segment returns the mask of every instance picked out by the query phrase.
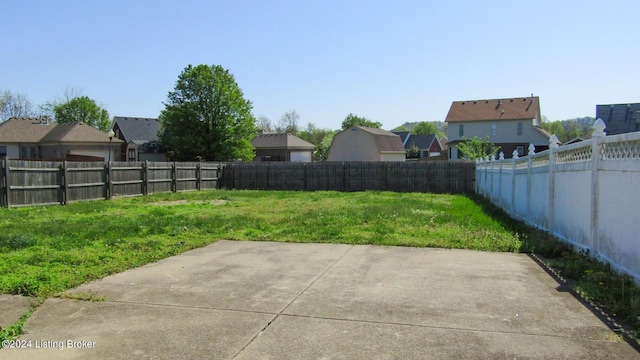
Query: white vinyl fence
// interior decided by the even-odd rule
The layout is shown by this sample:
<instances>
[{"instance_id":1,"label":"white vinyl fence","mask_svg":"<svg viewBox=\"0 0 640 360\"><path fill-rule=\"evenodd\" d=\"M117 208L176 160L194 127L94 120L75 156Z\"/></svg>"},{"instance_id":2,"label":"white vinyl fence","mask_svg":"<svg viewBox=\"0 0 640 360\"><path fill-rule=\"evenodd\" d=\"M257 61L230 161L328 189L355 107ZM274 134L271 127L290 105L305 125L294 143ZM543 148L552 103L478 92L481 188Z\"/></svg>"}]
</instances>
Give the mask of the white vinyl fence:
<instances>
[{"instance_id":1,"label":"white vinyl fence","mask_svg":"<svg viewBox=\"0 0 640 360\"><path fill-rule=\"evenodd\" d=\"M484 159L476 163L476 191L502 208L513 217L522 220L531 225L548 231L555 236L609 263L618 270L634 277L640 283L640 132L610 136L604 136L604 123L599 118L595 125L593 139L559 147L556 136L552 136L549 150L524 157L504 160Z\"/></svg>"}]
</instances>

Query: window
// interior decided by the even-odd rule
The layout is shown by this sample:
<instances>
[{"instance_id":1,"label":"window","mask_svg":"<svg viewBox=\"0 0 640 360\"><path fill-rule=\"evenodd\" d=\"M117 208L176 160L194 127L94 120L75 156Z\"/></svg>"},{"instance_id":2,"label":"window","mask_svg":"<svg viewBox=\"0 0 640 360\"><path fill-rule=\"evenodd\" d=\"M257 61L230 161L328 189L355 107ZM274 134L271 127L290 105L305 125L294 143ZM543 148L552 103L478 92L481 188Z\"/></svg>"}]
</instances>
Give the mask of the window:
<instances>
[{"instance_id":1,"label":"window","mask_svg":"<svg viewBox=\"0 0 640 360\"><path fill-rule=\"evenodd\" d=\"M516 148L517 153L518 151L518 156L524 156L524 146L522 145L517 145Z\"/></svg>"},{"instance_id":2,"label":"window","mask_svg":"<svg viewBox=\"0 0 640 360\"><path fill-rule=\"evenodd\" d=\"M0 158L3 158L7 156L7 150L6 146L0 146Z\"/></svg>"},{"instance_id":3,"label":"window","mask_svg":"<svg viewBox=\"0 0 640 360\"><path fill-rule=\"evenodd\" d=\"M24 146L21 146L20 149L20 159L27 159L28 155L28 147Z\"/></svg>"},{"instance_id":4,"label":"window","mask_svg":"<svg viewBox=\"0 0 640 360\"><path fill-rule=\"evenodd\" d=\"M36 159L38 158L37 151L37 147L30 147L30 158L32 159Z\"/></svg>"},{"instance_id":5,"label":"window","mask_svg":"<svg viewBox=\"0 0 640 360\"><path fill-rule=\"evenodd\" d=\"M522 136L523 130L523 125L520 121L518 124L517 122L517 136Z\"/></svg>"},{"instance_id":6,"label":"window","mask_svg":"<svg viewBox=\"0 0 640 360\"><path fill-rule=\"evenodd\" d=\"M491 136L496 136L497 134L497 124L491 124Z\"/></svg>"},{"instance_id":7,"label":"window","mask_svg":"<svg viewBox=\"0 0 640 360\"><path fill-rule=\"evenodd\" d=\"M136 150L135 148L132 148L128 149L128 161L133 162L137 161L136 154Z\"/></svg>"},{"instance_id":8,"label":"window","mask_svg":"<svg viewBox=\"0 0 640 360\"><path fill-rule=\"evenodd\" d=\"M459 137L465 136L464 135L464 125L462 124L460 125L459 126Z\"/></svg>"}]
</instances>

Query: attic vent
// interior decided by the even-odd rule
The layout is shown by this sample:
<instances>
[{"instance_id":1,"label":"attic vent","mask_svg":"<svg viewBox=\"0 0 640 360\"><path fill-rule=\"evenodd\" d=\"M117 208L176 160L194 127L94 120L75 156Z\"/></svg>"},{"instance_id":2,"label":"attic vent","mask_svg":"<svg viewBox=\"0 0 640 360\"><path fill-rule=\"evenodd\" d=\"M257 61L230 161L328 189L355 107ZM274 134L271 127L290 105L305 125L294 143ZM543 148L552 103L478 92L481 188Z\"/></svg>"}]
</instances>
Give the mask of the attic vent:
<instances>
[{"instance_id":1,"label":"attic vent","mask_svg":"<svg viewBox=\"0 0 640 360\"><path fill-rule=\"evenodd\" d=\"M485 103L488 103L490 101L486 100Z\"/></svg>"},{"instance_id":2,"label":"attic vent","mask_svg":"<svg viewBox=\"0 0 640 360\"><path fill-rule=\"evenodd\" d=\"M466 103L464 102L460 103L463 105Z\"/></svg>"},{"instance_id":3,"label":"attic vent","mask_svg":"<svg viewBox=\"0 0 640 360\"><path fill-rule=\"evenodd\" d=\"M472 102L475 104L478 102L476 101Z\"/></svg>"},{"instance_id":4,"label":"attic vent","mask_svg":"<svg viewBox=\"0 0 640 360\"><path fill-rule=\"evenodd\" d=\"M511 99L510 98L510 102L513 102L515 100Z\"/></svg>"}]
</instances>

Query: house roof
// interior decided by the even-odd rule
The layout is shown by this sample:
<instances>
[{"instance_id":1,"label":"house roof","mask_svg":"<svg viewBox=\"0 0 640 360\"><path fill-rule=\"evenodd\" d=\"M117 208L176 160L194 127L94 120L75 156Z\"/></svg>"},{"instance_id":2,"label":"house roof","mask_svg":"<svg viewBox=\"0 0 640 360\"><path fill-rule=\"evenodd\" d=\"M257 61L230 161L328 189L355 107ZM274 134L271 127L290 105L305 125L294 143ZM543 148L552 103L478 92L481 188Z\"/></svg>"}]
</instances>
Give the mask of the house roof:
<instances>
[{"instance_id":1,"label":"house roof","mask_svg":"<svg viewBox=\"0 0 640 360\"><path fill-rule=\"evenodd\" d=\"M126 142L135 141L145 142L150 141L158 141L158 133L161 129L161 125L159 120L155 118L147 118L127 117L115 116L113 120L113 127L117 124Z\"/></svg>"},{"instance_id":2,"label":"house roof","mask_svg":"<svg viewBox=\"0 0 640 360\"><path fill-rule=\"evenodd\" d=\"M311 150L316 146L291 134L286 133L263 133L254 137L251 142L255 148L264 149L288 149Z\"/></svg>"},{"instance_id":3,"label":"house roof","mask_svg":"<svg viewBox=\"0 0 640 360\"><path fill-rule=\"evenodd\" d=\"M93 127L83 123L75 122L76 123L59 124L50 130L40 141L41 144L60 143L104 143L109 144L110 140L107 134ZM114 137L111 142L116 143L122 143L123 141Z\"/></svg>"},{"instance_id":4,"label":"house roof","mask_svg":"<svg viewBox=\"0 0 640 360\"><path fill-rule=\"evenodd\" d=\"M453 102L445 120L447 122L489 121L504 120L529 120L540 117L539 110L539 97L530 96L532 97L510 98L482 100L458 101Z\"/></svg>"},{"instance_id":5,"label":"house roof","mask_svg":"<svg viewBox=\"0 0 640 360\"><path fill-rule=\"evenodd\" d=\"M37 143L41 141L51 129L55 128L57 124L46 119L31 117L14 117L0 124L0 143Z\"/></svg>"},{"instance_id":6,"label":"house roof","mask_svg":"<svg viewBox=\"0 0 640 360\"><path fill-rule=\"evenodd\" d=\"M434 134L421 134L419 135L411 134L405 144L405 149L409 149L413 144L420 149L429 149L435 140L436 142L438 137Z\"/></svg>"},{"instance_id":7,"label":"house roof","mask_svg":"<svg viewBox=\"0 0 640 360\"><path fill-rule=\"evenodd\" d=\"M379 152L400 152L404 153L405 149L402 143L402 141L398 135L388 131L380 129L361 126L354 127L373 135ZM349 131L350 129L344 130Z\"/></svg>"},{"instance_id":8,"label":"house roof","mask_svg":"<svg viewBox=\"0 0 640 360\"><path fill-rule=\"evenodd\" d=\"M619 104L597 105L596 108L596 118L600 118L605 122L607 129L607 133L611 135L638 131L640 130L640 103L629 103L627 104Z\"/></svg>"}]
</instances>

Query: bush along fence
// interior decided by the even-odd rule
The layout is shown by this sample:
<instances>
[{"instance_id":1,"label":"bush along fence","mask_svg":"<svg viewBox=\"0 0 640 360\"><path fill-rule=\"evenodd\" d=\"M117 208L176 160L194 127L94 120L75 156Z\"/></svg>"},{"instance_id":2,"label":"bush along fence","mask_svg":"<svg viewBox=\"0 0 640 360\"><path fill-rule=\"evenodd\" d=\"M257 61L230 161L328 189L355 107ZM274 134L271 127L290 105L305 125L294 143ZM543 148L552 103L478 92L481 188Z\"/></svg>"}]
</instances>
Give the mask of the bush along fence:
<instances>
[{"instance_id":1,"label":"bush along fence","mask_svg":"<svg viewBox=\"0 0 640 360\"><path fill-rule=\"evenodd\" d=\"M74 201L101 199L108 199L113 196L132 196L163 192L174 192L216 188L241 189L313 191L324 190L349 191L382 190L402 192L473 193L475 188L475 162L387 162L257 163L238 163L216 164L196 162L192 163L160 162L51 162L44 161L0 160L0 206L8 207L34 205L63 204Z\"/></svg>"},{"instance_id":2,"label":"bush along fence","mask_svg":"<svg viewBox=\"0 0 640 360\"><path fill-rule=\"evenodd\" d=\"M514 153L514 159L485 159L476 163L477 192L501 207L512 216L544 230L608 262L615 268L632 276L640 282L640 223L638 219L640 205L640 132L605 137L603 120L598 119L594 127L593 139L559 147L556 136L552 136L549 150L539 153L520 158Z\"/></svg>"},{"instance_id":3,"label":"bush along fence","mask_svg":"<svg viewBox=\"0 0 640 360\"><path fill-rule=\"evenodd\" d=\"M329 190L349 192L355 191L378 190L401 192L464 193L473 193L475 189L475 162L419 161L409 162L333 162L299 163L276 162L266 163L227 163L222 170L222 187L237 189L312 191Z\"/></svg>"},{"instance_id":4,"label":"bush along fence","mask_svg":"<svg viewBox=\"0 0 640 360\"><path fill-rule=\"evenodd\" d=\"M217 188L221 165L197 162L190 163L162 162L59 162L12 160L2 160L0 164L0 206L8 207L32 205L64 204L75 201L101 199L108 199L113 196L128 196L143 195L160 192L172 192Z\"/></svg>"}]
</instances>

